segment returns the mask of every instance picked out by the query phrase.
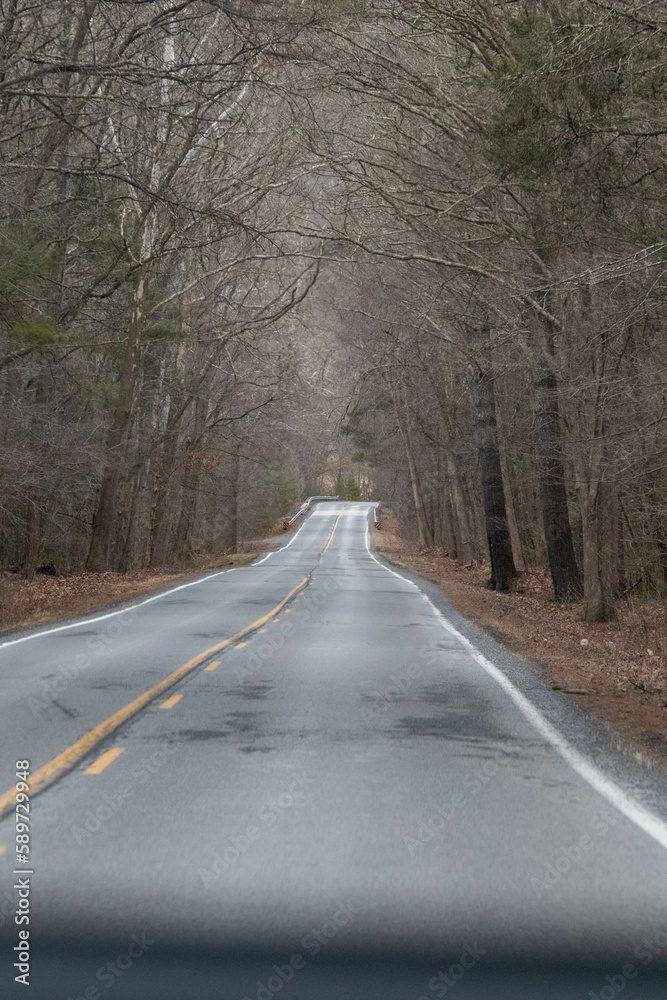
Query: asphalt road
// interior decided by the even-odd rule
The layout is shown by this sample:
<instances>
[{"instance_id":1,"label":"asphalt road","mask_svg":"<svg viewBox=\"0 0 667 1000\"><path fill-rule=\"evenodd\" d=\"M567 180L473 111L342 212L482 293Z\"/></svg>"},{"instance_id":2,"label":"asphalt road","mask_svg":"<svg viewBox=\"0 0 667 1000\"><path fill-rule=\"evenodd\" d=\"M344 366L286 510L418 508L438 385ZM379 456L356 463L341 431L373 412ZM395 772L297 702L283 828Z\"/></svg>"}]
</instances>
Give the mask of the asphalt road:
<instances>
[{"instance_id":1,"label":"asphalt road","mask_svg":"<svg viewBox=\"0 0 667 1000\"><path fill-rule=\"evenodd\" d=\"M0 647L0 794L12 790L16 760L26 760L44 783L30 804L30 993L14 981L11 952L18 940L17 899L13 812L0 821L1 997L210 997L269 1000L273 997L538 997L667 997L667 834L665 780L627 762L528 669L466 626L430 588L396 573L373 556L368 527L369 504L319 504L286 546L250 566L208 576L126 609L7 640ZM126 707L157 687L156 695L133 714ZM98 740L94 730L115 717L118 726ZM188 663L179 680L167 688L161 682Z\"/></svg>"}]
</instances>

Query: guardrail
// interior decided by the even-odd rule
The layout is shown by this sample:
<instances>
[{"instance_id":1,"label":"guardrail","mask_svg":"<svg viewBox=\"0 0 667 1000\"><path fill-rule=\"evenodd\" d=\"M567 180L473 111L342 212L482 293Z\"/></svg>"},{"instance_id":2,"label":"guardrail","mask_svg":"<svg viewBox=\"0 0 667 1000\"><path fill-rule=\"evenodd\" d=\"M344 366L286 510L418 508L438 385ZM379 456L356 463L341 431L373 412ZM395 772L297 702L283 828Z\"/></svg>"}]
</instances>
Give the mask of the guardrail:
<instances>
[{"instance_id":1,"label":"guardrail","mask_svg":"<svg viewBox=\"0 0 667 1000\"><path fill-rule=\"evenodd\" d=\"M285 518L283 522L283 530L287 530L299 517L306 513L312 503L319 501L336 501L341 498L338 496L311 496L303 503L301 507L293 517L289 519Z\"/></svg>"}]
</instances>

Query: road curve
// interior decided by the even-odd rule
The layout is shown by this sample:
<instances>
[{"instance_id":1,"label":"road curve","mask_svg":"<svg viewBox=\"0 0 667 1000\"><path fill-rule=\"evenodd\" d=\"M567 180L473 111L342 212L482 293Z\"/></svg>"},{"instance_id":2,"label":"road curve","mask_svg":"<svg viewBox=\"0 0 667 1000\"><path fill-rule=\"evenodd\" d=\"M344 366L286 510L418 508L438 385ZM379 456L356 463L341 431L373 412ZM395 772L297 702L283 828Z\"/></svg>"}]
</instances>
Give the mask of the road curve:
<instances>
[{"instance_id":1,"label":"road curve","mask_svg":"<svg viewBox=\"0 0 667 1000\"><path fill-rule=\"evenodd\" d=\"M212 980L192 995L269 1000L274 996L438 997L625 996L653 998L667 948L667 825L629 784L596 765L562 733L579 722L535 705L553 695L519 662L516 684L451 625L421 587L385 565L371 552L368 503L320 503L287 545L250 566L208 576L126 610L8 640L0 648L1 794L14 785L15 760L28 759L35 774L77 745L82 750L51 773L33 799L31 816L33 997L101 996L155 996L157 955L163 971L174 955L199 955ZM15 943L14 815L0 821L0 936L6 957ZM538 978L515 981L506 995L493 976L519 966ZM556 993L539 986L540 971L561 969ZM13 977L4 962L0 995L13 996ZM55 959L64 949L82 953L66 968ZM372 984L358 966L375 961ZM329 962L326 984L311 978Z\"/></svg>"}]
</instances>

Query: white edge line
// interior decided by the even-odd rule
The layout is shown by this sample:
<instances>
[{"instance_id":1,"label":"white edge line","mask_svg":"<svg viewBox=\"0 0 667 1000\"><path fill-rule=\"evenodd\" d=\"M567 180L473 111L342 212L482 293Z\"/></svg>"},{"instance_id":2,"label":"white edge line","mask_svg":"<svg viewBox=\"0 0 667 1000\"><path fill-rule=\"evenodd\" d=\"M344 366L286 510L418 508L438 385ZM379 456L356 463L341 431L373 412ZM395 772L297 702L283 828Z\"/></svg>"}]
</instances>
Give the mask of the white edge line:
<instances>
[{"instance_id":1,"label":"white edge line","mask_svg":"<svg viewBox=\"0 0 667 1000\"><path fill-rule=\"evenodd\" d=\"M307 522L309 515L307 515L302 524L287 544L287 545L281 547L268 553L259 560L251 564L254 566L260 565L277 552L284 552L295 540Z\"/></svg>"},{"instance_id":2,"label":"white edge line","mask_svg":"<svg viewBox=\"0 0 667 1000\"><path fill-rule=\"evenodd\" d=\"M180 590L203 583L218 576L246 567L233 567L233 568L209 574L197 580L177 586L161 592L135 604L101 615L34 632L27 635L0 643L0 649L30 640L69 629L77 628L82 626L101 621L129 612Z\"/></svg>"},{"instance_id":3,"label":"white edge line","mask_svg":"<svg viewBox=\"0 0 667 1000\"><path fill-rule=\"evenodd\" d=\"M158 593L144 600L108 613L58 626L39 630L15 639L11 639L0 643L0 650L21 643L65 630L77 628L109 619L118 615L132 611L186 588L201 584L216 577L241 569L245 569L260 565L277 552L285 551L296 539L308 519L308 516L287 545L268 553L260 559L242 567L237 567L208 574L196 580L188 582Z\"/></svg>"},{"instance_id":4,"label":"white edge line","mask_svg":"<svg viewBox=\"0 0 667 1000\"><path fill-rule=\"evenodd\" d=\"M445 629L461 643L487 674L501 686L524 716L557 751L577 774L614 807L663 847L667 850L667 824L627 795L617 784L605 776L599 769L580 754L518 689L502 671L477 650L473 644L449 622L419 586L381 562L371 551L369 527L367 523L365 540L368 554L380 566L418 591Z\"/></svg>"}]
</instances>

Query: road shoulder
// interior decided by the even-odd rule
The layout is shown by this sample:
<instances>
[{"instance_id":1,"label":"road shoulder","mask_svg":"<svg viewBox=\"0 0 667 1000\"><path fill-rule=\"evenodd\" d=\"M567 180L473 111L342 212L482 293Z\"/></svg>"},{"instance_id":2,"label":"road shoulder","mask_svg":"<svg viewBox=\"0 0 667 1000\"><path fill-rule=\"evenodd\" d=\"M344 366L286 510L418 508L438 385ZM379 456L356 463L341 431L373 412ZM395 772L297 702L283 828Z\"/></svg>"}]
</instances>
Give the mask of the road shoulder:
<instances>
[{"instance_id":1,"label":"road shoulder","mask_svg":"<svg viewBox=\"0 0 667 1000\"><path fill-rule=\"evenodd\" d=\"M493 647L494 657L521 663L524 687L528 676L540 681L548 693L578 716L590 722L606 743L646 768L657 768L667 773L667 694L660 674L661 657L636 650L638 632L649 652L661 650L660 624L654 623L655 608L648 608L649 614L628 622L629 614L624 608L617 622L597 626L582 622L578 608L565 608L546 598L546 587L529 578L521 578L513 595L497 595L484 588L484 567L465 569L439 552L421 550L405 538L395 517L383 517L382 531L372 533L376 554L414 579L463 633L488 656L485 647Z\"/></svg>"}]
</instances>

